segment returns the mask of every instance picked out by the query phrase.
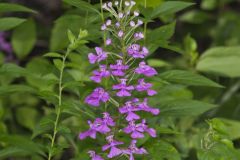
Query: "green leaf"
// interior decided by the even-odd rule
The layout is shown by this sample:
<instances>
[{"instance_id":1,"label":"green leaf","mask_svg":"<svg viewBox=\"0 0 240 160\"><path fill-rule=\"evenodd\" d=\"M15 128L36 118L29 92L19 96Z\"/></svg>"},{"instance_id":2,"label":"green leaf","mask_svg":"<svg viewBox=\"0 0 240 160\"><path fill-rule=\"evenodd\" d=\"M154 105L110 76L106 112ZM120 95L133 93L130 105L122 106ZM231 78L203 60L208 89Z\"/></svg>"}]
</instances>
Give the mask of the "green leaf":
<instances>
[{"instance_id":1,"label":"green leaf","mask_svg":"<svg viewBox=\"0 0 240 160\"><path fill-rule=\"evenodd\" d=\"M11 17L7 17L9 18L0 18L0 31L4 31L12 29L21 24L25 21L26 21L25 19L21 18Z\"/></svg>"},{"instance_id":2,"label":"green leaf","mask_svg":"<svg viewBox=\"0 0 240 160\"><path fill-rule=\"evenodd\" d=\"M16 118L18 122L18 123L27 128L31 130L33 130L35 126L37 118L39 115L36 109L28 107L19 107L21 108L17 108L16 113ZM29 116L26 116L27 115Z\"/></svg>"},{"instance_id":3,"label":"green leaf","mask_svg":"<svg viewBox=\"0 0 240 160\"><path fill-rule=\"evenodd\" d=\"M31 138L33 139L38 136L43 134L43 133L48 135L47 132L51 130L54 126L54 124L56 117L54 114L49 114L51 115L44 116L40 121L35 127L33 131L32 137ZM49 135L48 137L50 138Z\"/></svg>"},{"instance_id":4,"label":"green leaf","mask_svg":"<svg viewBox=\"0 0 240 160\"><path fill-rule=\"evenodd\" d=\"M14 157L23 157L29 155L30 155L32 154L28 151L27 151L20 147L6 147L8 148L1 149L0 154L0 158L3 159L11 157L11 158Z\"/></svg>"},{"instance_id":5,"label":"green leaf","mask_svg":"<svg viewBox=\"0 0 240 160\"><path fill-rule=\"evenodd\" d=\"M63 58L63 55L60 54L55 52L50 52L45 54L44 53L44 57L48 57L57 58Z\"/></svg>"},{"instance_id":6,"label":"green leaf","mask_svg":"<svg viewBox=\"0 0 240 160\"><path fill-rule=\"evenodd\" d=\"M239 160L239 158L240 154L238 150L231 148L230 149L227 145L219 143L215 143L210 149L206 150L199 150L198 153L198 159L201 160Z\"/></svg>"},{"instance_id":7,"label":"green leaf","mask_svg":"<svg viewBox=\"0 0 240 160\"><path fill-rule=\"evenodd\" d=\"M22 149L23 153L25 152L26 153L29 155L34 155L38 154L41 155L45 155L45 153L43 151L42 146L38 144L33 142L28 138L22 136L14 135L7 135L4 134L0 135L0 141L9 145L16 148L21 149ZM8 154L8 156L12 156L13 155L9 155L9 151L10 153L9 149L8 152L0 152L2 155L0 153L0 158L2 157L6 157ZM13 152L16 153L20 153L18 152ZM15 151L17 151L16 149Z\"/></svg>"},{"instance_id":8,"label":"green leaf","mask_svg":"<svg viewBox=\"0 0 240 160\"><path fill-rule=\"evenodd\" d=\"M53 60L53 61L56 68L60 71L61 71L63 64L62 60L56 59Z\"/></svg>"},{"instance_id":9,"label":"green leaf","mask_svg":"<svg viewBox=\"0 0 240 160\"><path fill-rule=\"evenodd\" d=\"M150 19L153 19L158 17L159 16L170 14L173 14L184 9L193 5L195 4L193 3L178 1L167 1L161 4L157 7L154 10L150 16Z\"/></svg>"},{"instance_id":10,"label":"green leaf","mask_svg":"<svg viewBox=\"0 0 240 160\"><path fill-rule=\"evenodd\" d=\"M100 12L93 6L91 4L81 0L64 0L62 1L78 8L82 10L85 10L95 12L99 14L100 16Z\"/></svg>"},{"instance_id":11,"label":"green leaf","mask_svg":"<svg viewBox=\"0 0 240 160\"><path fill-rule=\"evenodd\" d=\"M3 65L0 69L0 73L3 74L12 74L16 76L16 77L21 76L29 74L28 73L25 69L21 67L16 65L17 64L7 63Z\"/></svg>"},{"instance_id":12,"label":"green leaf","mask_svg":"<svg viewBox=\"0 0 240 160\"><path fill-rule=\"evenodd\" d=\"M232 140L234 140L240 138L240 122L235 120L231 120L222 118L215 118L211 120L211 124L212 124L214 129L221 133L226 135Z\"/></svg>"},{"instance_id":13,"label":"green leaf","mask_svg":"<svg viewBox=\"0 0 240 160\"><path fill-rule=\"evenodd\" d=\"M149 157L145 158L144 160L154 159L155 160L181 160L181 156L180 155L174 146L167 142L162 140L159 140L155 141L151 141L150 143L146 144L146 148L148 148L149 153Z\"/></svg>"},{"instance_id":14,"label":"green leaf","mask_svg":"<svg viewBox=\"0 0 240 160\"><path fill-rule=\"evenodd\" d=\"M166 48L167 45L168 47L168 41L173 35L175 31L175 28L176 22L172 22L172 23L165 25L153 30L149 30L147 33L147 45L151 53L153 53L157 48L161 47Z\"/></svg>"},{"instance_id":15,"label":"green leaf","mask_svg":"<svg viewBox=\"0 0 240 160\"><path fill-rule=\"evenodd\" d=\"M198 71L200 71L208 73L213 73L222 76L230 77L233 78L240 77L240 52L240 46L235 46L237 47L218 47L212 48L203 53L203 55L201 56L196 68L197 68Z\"/></svg>"},{"instance_id":16,"label":"green leaf","mask_svg":"<svg viewBox=\"0 0 240 160\"><path fill-rule=\"evenodd\" d=\"M68 39L67 31L70 30L75 34L77 35L79 32L79 28L81 28L85 25L82 17L77 15L65 15L57 19L53 28L51 37L50 42L50 50L52 51L56 51L66 48L69 42Z\"/></svg>"},{"instance_id":17,"label":"green leaf","mask_svg":"<svg viewBox=\"0 0 240 160\"><path fill-rule=\"evenodd\" d=\"M0 13L3 12L26 12L35 13L37 12L33 10L24 6L18 4L6 3L0 3Z\"/></svg>"},{"instance_id":18,"label":"green leaf","mask_svg":"<svg viewBox=\"0 0 240 160\"><path fill-rule=\"evenodd\" d=\"M195 100L188 100L181 99L177 100L174 100L164 101L154 106L158 106L158 109L159 107L161 111L160 115L163 116L172 116L176 117L187 116L196 116L201 114L207 111L216 107L216 105L211 104Z\"/></svg>"},{"instance_id":19,"label":"green leaf","mask_svg":"<svg viewBox=\"0 0 240 160\"><path fill-rule=\"evenodd\" d=\"M20 25L16 28L15 29L13 33L12 39L12 43L13 49L15 52L18 58L22 59L28 55L30 53L34 46L36 42L36 31L35 22L32 20L28 20Z\"/></svg>"},{"instance_id":20,"label":"green leaf","mask_svg":"<svg viewBox=\"0 0 240 160\"><path fill-rule=\"evenodd\" d=\"M154 8L159 5L163 3L164 0L147 0L146 6L149 7L154 7ZM137 4L138 5L145 6L145 0L135 0L135 1Z\"/></svg>"},{"instance_id":21,"label":"green leaf","mask_svg":"<svg viewBox=\"0 0 240 160\"><path fill-rule=\"evenodd\" d=\"M69 30L67 32L68 38L71 44L74 44L75 40L76 42L76 38L75 35L71 32L73 31Z\"/></svg>"},{"instance_id":22,"label":"green leaf","mask_svg":"<svg viewBox=\"0 0 240 160\"><path fill-rule=\"evenodd\" d=\"M159 59L148 59L147 61L150 66L155 67L166 67L171 65L167 62Z\"/></svg>"},{"instance_id":23,"label":"green leaf","mask_svg":"<svg viewBox=\"0 0 240 160\"><path fill-rule=\"evenodd\" d=\"M189 86L201 86L216 87L220 88L224 87L215 82L201 75L199 75L195 73L189 71L179 70L172 70L163 73L158 76L160 78L164 80L172 83L183 84Z\"/></svg>"},{"instance_id":24,"label":"green leaf","mask_svg":"<svg viewBox=\"0 0 240 160\"><path fill-rule=\"evenodd\" d=\"M24 85L10 85L8 86L0 86L0 96L9 95L9 94L18 93L16 92L21 93L26 93L26 92L30 93L34 93L37 91L31 87Z\"/></svg>"},{"instance_id":25,"label":"green leaf","mask_svg":"<svg viewBox=\"0 0 240 160\"><path fill-rule=\"evenodd\" d=\"M43 58L39 58L37 57L30 60L26 65L26 70L28 71L26 72L38 74L36 76L26 75L26 79L28 83L29 84L39 89L40 90L50 90L50 91L54 88L54 84L58 83L58 79L56 75L55 77L54 71L56 71L56 68L47 60Z\"/></svg>"}]
</instances>

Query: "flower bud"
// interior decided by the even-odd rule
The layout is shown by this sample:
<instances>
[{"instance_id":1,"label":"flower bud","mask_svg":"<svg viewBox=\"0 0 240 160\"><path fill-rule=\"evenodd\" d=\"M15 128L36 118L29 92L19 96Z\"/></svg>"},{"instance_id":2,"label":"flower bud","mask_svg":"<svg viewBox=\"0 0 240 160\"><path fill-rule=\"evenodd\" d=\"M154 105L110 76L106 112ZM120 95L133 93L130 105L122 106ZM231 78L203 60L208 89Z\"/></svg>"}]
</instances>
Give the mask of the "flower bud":
<instances>
[{"instance_id":1,"label":"flower bud","mask_svg":"<svg viewBox=\"0 0 240 160\"><path fill-rule=\"evenodd\" d=\"M133 27L136 25L134 21L130 21L130 26Z\"/></svg>"},{"instance_id":2,"label":"flower bud","mask_svg":"<svg viewBox=\"0 0 240 160\"><path fill-rule=\"evenodd\" d=\"M106 26L110 26L111 24L111 20L107 20L106 22Z\"/></svg>"}]
</instances>

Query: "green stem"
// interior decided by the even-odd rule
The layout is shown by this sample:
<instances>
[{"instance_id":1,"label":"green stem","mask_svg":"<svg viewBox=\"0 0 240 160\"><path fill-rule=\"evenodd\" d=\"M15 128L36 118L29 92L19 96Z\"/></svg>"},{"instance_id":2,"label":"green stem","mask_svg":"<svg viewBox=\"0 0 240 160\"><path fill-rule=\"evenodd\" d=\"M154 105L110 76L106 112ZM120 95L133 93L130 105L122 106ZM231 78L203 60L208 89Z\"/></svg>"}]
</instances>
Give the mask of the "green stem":
<instances>
[{"instance_id":1,"label":"green stem","mask_svg":"<svg viewBox=\"0 0 240 160\"><path fill-rule=\"evenodd\" d=\"M52 160L51 159L53 155L52 154L52 150L53 150L56 139L56 137L58 130L58 126L61 113L62 97L63 86L62 88L63 73L65 68L65 64L67 57L71 51L72 50L68 48L66 53L64 57L63 58L62 62L62 66L60 70L59 82L58 93L59 91L58 96L58 106L56 108L56 119L54 123L54 127L53 136L52 135L50 150L48 156L48 160Z\"/></svg>"},{"instance_id":2,"label":"green stem","mask_svg":"<svg viewBox=\"0 0 240 160\"><path fill-rule=\"evenodd\" d=\"M103 11L103 7L102 9L103 4L103 0L100 0L101 10L101 15L102 23L106 23L105 22ZM104 42L104 46L106 46L106 33L104 30L104 37L103 38Z\"/></svg>"},{"instance_id":3,"label":"green stem","mask_svg":"<svg viewBox=\"0 0 240 160\"><path fill-rule=\"evenodd\" d=\"M144 26L144 45L146 45L147 31L147 25L148 23L145 19ZM147 0L143 1L145 2L144 5L145 8L147 8Z\"/></svg>"},{"instance_id":4,"label":"green stem","mask_svg":"<svg viewBox=\"0 0 240 160\"><path fill-rule=\"evenodd\" d=\"M147 33L147 28L148 22L144 22L144 45L146 45Z\"/></svg>"}]
</instances>

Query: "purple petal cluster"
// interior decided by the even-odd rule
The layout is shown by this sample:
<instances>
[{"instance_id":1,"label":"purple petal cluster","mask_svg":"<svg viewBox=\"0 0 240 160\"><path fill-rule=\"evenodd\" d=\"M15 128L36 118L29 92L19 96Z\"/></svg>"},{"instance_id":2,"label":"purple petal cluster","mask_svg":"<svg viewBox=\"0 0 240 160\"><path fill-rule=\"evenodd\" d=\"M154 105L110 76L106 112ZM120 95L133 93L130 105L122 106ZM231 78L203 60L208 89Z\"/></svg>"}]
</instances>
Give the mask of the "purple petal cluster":
<instances>
[{"instance_id":1,"label":"purple petal cluster","mask_svg":"<svg viewBox=\"0 0 240 160\"><path fill-rule=\"evenodd\" d=\"M115 126L115 123L112 118L111 118L109 113L105 112L104 114L103 112L103 118L96 118L94 122L93 123L89 120L88 122L89 126L89 130L88 130L84 132L80 133L79 137L80 139L84 139L88 137L91 137L92 139L96 139L96 135L98 132L102 134L105 134L110 132L112 130L108 127L112 127Z\"/></svg>"},{"instance_id":2,"label":"purple petal cluster","mask_svg":"<svg viewBox=\"0 0 240 160\"><path fill-rule=\"evenodd\" d=\"M111 64L110 67L112 70L112 75L115 76L124 76L125 75L125 71L130 68L129 67L128 65L124 65L122 60L117 60L117 63L115 64Z\"/></svg>"},{"instance_id":3,"label":"purple petal cluster","mask_svg":"<svg viewBox=\"0 0 240 160\"><path fill-rule=\"evenodd\" d=\"M85 102L86 103L93 106L98 107L100 104L100 102L106 102L108 101L110 97L109 95L103 88L99 87L95 89L90 95L86 97Z\"/></svg>"},{"instance_id":4,"label":"purple petal cluster","mask_svg":"<svg viewBox=\"0 0 240 160\"><path fill-rule=\"evenodd\" d=\"M135 72L138 74L142 74L148 77L153 77L151 76L157 75L157 71L153 68L149 66L143 61L139 63L139 67L135 69Z\"/></svg>"},{"instance_id":5,"label":"purple petal cluster","mask_svg":"<svg viewBox=\"0 0 240 160\"><path fill-rule=\"evenodd\" d=\"M88 137L96 139L98 134L102 134L105 138L106 142L101 149L103 152L107 152L107 156L105 157L110 159L124 155L129 156L130 160L134 160L134 155L149 154L144 148L137 147L137 140L145 137L145 135L149 135L154 138L157 137L157 133L155 129L150 127L145 118L141 116L141 112L146 112L156 116L160 113L159 109L149 106L147 97L156 95L158 93L152 88L154 87L152 83L145 81L144 77L151 77L158 74L156 70L150 66L143 60L149 53L148 48L137 43L137 41L144 38L144 34L141 32L135 32L144 22L137 17L140 15L138 11L132 11L133 7L136 3L132 1L116 1L107 3L102 6L106 11L110 12L112 19L107 19L101 27L105 32L109 32L108 37L105 41L105 48L95 47L96 53L90 53L88 56L90 64L98 64L99 68L100 69L94 70L90 78L93 81L104 87L98 87L89 95L85 99L85 103L91 106L96 107L103 112L103 117L88 121L89 127L87 131L80 133L79 138L82 140ZM89 151L89 154L92 160L102 160L104 159L93 151ZM128 137L129 141L128 143L119 141L119 133L123 133ZM145 97L137 97L138 92L142 92ZM108 80L103 81L104 77ZM119 9L123 7L127 7L124 9ZM111 49L113 50L106 51L106 50ZM100 84L103 82L108 82L106 83Z\"/></svg>"},{"instance_id":6,"label":"purple petal cluster","mask_svg":"<svg viewBox=\"0 0 240 160\"><path fill-rule=\"evenodd\" d=\"M113 90L120 90L115 94L119 97L127 97L131 96L131 93L130 93L133 89L134 91L134 86L130 85L129 87L127 84L127 79L120 79L121 82L119 82L121 83L113 86Z\"/></svg>"},{"instance_id":7,"label":"purple petal cluster","mask_svg":"<svg viewBox=\"0 0 240 160\"><path fill-rule=\"evenodd\" d=\"M88 55L89 61L92 65L93 64L97 62L100 62L106 59L107 57L107 53L105 51L104 52L102 48L98 47L95 48L96 54L92 53L91 53Z\"/></svg>"},{"instance_id":8,"label":"purple petal cluster","mask_svg":"<svg viewBox=\"0 0 240 160\"><path fill-rule=\"evenodd\" d=\"M136 58L142 58L142 59L146 57L147 56L149 52L147 48L146 47L142 47L138 44L133 44L129 46L127 50L128 54L133 57Z\"/></svg>"},{"instance_id":9,"label":"purple petal cluster","mask_svg":"<svg viewBox=\"0 0 240 160\"><path fill-rule=\"evenodd\" d=\"M93 76L92 76L89 78L97 83L100 83L103 77L104 78L111 76L110 75L110 71L107 70L107 66L105 65L100 65L99 68L101 69L93 71Z\"/></svg>"}]
</instances>

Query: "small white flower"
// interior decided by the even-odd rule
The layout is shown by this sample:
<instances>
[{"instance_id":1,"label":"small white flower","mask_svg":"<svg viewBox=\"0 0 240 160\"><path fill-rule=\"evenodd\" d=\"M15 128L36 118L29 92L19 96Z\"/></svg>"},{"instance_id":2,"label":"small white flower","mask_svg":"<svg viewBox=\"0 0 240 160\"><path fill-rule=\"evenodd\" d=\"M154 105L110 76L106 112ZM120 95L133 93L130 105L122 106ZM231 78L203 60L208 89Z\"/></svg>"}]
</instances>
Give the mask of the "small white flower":
<instances>
[{"instance_id":1,"label":"small white flower","mask_svg":"<svg viewBox=\"0 0 240 160\"><path fill-rule=\"evenodd\" d=\"M118 37L122 38L124 34L124 33L121 29L118 33Z\"/></svg>"},{"instance_id":2,"label":"small white flower","mask_svg":"<svg viewBox=\"0 0 240 160\"><path fill-rule=\"evenodd\" d=\"M136 2L132 0L130 2L132 6L136 5Z\"/></svg>"},{"instance_id":3,"label":"small white flower","mask_svg":"<svg viewBox=\"0 0 240 160\"><path fill-rule=\"evenodd\" d=\"M110 7L112 7L112 2L108 2L108 7L112 8Z\"/></svg>"},{"instance_id":4,"label":"small white flower","mask_svg":"<svg viewBox=\"0 0 240 160\"><path fill-rule=\"evenodd\" d=\"M130 2L126 1L125 4L125 6L128 6L126 7L130 6Z\"/></svg>"},{"instance_id":5,"label":"small white flower","mask_svg":"<svg viewBox=\"0 0 240 160\"><path fill-rule=\"evenodd\" d=\"M118 22L115 24L118 29L120 27L120 23Z\"/></svg>"},{"instance_id":6,"label":"small white flower","mask_svg":"<svg viewBox=\"0 0 240 160\"><path fill-rule=\"evenodd\" d=\"M135 17L139 16L139 12L135 11L134 12L134 16L137 16Z\"/></svg>"},{"instance_id":7,"label":"small white flower","mask_svg":"<svg viewBox=\"0 0 240 160\"><path fill-rule=\"evenodd\" d=\"M102 29L103 31L107 29L106 25L104 23L101 27L101 31Z\"/></svg>"},{"instance_id":8,"label":"small white flower","mask_svg":"<svg viewBox=\"0 0 240 160\"><path fill-rule=\"evenodd\" d=\"M119 2L117 1L115 1L115 6L118 6L119 4Z\"/></svg>"},{"instance_id":9,"label":"small white flower","mask_svg":"<svg viewBox=\"0 0 240 160\"><path fill-rule=\"evenodd\" d=\"M133 27L136 25L134 21L130 21L130 26Z\"/></svg>"},{"instance_id":10,"label":"small white flower","mask_svg":"<svg viewBox=\"0 0 240 160\"><path fill-rule=\"evenodd\" d=\"M106 26L110 26L111 24L111 20L107 20L106 22Z\"/></svg>"},{"instance_id":11,"label":"small white flower","mask_svg":"<svg viewBox=\"0 0 240 160\"><path fill-rule=\"evenodd\" d=\"M121 20L122 19L124 15L123 13L119 13L118 16Z\"/></svg>"},{"instance_id":12,"label":"small white flower","mask_svg":"<svg viewBox=\"0 0 240 160\"><path fill-rule=\"evenodd\" d=\"M103 9L106 9L107 8L107 4L105 2L102 6Z\"/></svg>"},{"instance_id":13,"label":"small white flower","mask_svg":"<svg viewBox=\"0 0 240 160\"><path fill-rule=\"evenodd\" d=\"M111 45L112 41L109 37L106 41L106 45Z\"/></svg>"},{"instance_id":14,"label":"small white flower","mask_svg":"<svg viewBox=\"0 0 240 160\"><path fill-rule=\"evenodd\" d=\"M139 26L143 24L143 21L142 20L138 20L137 24L139 25Z\"/></svg>"}]
</instances>

